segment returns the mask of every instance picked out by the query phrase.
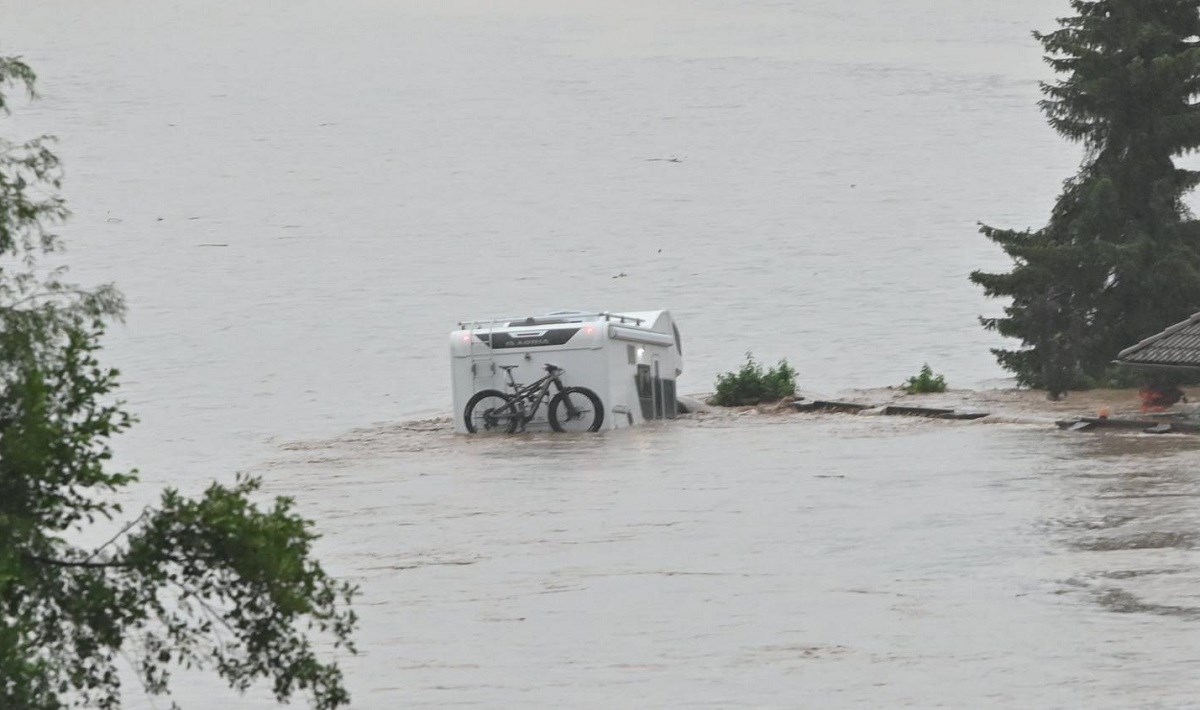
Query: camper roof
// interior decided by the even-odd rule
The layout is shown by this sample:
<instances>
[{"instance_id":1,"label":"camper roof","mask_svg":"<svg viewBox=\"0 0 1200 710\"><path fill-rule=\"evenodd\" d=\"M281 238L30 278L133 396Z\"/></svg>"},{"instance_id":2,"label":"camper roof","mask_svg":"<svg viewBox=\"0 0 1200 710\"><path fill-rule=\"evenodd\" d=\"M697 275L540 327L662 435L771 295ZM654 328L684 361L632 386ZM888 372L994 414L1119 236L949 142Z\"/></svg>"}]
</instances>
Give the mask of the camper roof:
<instances>
[{"instance_id":1,"label":"camper roof","mask_svg":"<svg viewBox=\"0 0 1200 710\"><path fill-rule=\"evenodd\" d=\"M548 314L537 316L492 318L459 322L460 329L473 330L485 328L496 328L562 324L598 321L610 321L630 325L646 327L652 325L661 312L625 313L569 311L556 311Z\"/></svg>"}]
</instances>

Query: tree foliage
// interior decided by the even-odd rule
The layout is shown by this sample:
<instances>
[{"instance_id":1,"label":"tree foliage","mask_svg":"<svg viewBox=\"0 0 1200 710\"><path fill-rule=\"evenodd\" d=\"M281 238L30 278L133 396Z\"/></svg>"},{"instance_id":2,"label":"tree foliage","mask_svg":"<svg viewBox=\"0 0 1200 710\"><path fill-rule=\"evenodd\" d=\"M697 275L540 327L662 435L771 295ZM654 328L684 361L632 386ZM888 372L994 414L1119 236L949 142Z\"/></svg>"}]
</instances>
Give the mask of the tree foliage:
<instances>
[{"instance_id":1,"label":"tree foliage","mask_svg":"<svg viewBox=\"0 0 1200 710\"><path fill-rule=\"evenodd\" d=\"M47 136L19 144L0 138L0 708L118 707L121 701L119 660L125 659L150 693L167 694L171 670L180 667L212 669L239 691L260 680L269 682L280 702L307 693L317 708L332 708L349 702L337 663L321 659L316 644L353 653L351 634L357 620L348 606L355 589L330 577L311 554L316 535L286 497L264 506L255 502L258 480L242 476L231 486L213 483L196 499L166 489L158 505L125 522L117 494L136 479L136 473L111 471L111 439L133 423L115 396L117 372L98 363L97 354L105 322L122 315L121 295L111 286L85 290L65 282L65 271L40 268L38 258L61 248L52 228L69 216L60 196L61 169ZM35 74L22 60L0 57L0 117L11 109L5 92L16 88L34 97ZM119 527L119 533L100 546L82 547L76 542L99 522Z\"/></svg>"},{"instance_id":2,"label":"tree foliage","mask_svg":"<svg viewBox=\"0 0 1200 710\"><path fill-rule=\"evenodd\" d=\"M921 368L918 374L907 379L901 387L908 394L942 393L946 391L947 384L942 374L936 374L926 362Z\"/></svg>"},{"instance_id":3,"label":"tree foliage","mask_svg":"<svg viewBox=\"0 0 1200 710\"><path fill-rule=\"evenodd\" d=\"M1200 91L1200 0L1071 0L1075 16L1060 19L1057 31L1034 34L1046 50L1046 59L1062 80L1043 84L1040 106L1055 131L1086 149L1079 173L1066 181L1047 225L1040 230L1006 230L984 225L980 230L1014 260L1008 273L973 272L970 277L988 296L1011 299L1003 317L981 319L984 326L1023 343L1021 350L994 350L1001 365L1015 373L1021 385L1047 388L1053 396L1097 382L1117 352L1200 309L1200 229L1182 200L1200 181L1200 173L1175 166L1175 159L1200 147L1200 107L1194 102Z\"/></svg>"},{"instance_id":4,"label":"tree foliage","mask_svg":"<svg viewBox=\"0 0 1200 710\"><path fill-rule=\"evenodd\" d=\"M710 400L711 404L718 406L733 406L750 405L777 400L795 395L795 380L797 373L785 360L781 360L777 366L765 369L748 351L747 360L737 372L729 372L718 375L715 386L715 394Z\"/></svg>"}]
</instances>

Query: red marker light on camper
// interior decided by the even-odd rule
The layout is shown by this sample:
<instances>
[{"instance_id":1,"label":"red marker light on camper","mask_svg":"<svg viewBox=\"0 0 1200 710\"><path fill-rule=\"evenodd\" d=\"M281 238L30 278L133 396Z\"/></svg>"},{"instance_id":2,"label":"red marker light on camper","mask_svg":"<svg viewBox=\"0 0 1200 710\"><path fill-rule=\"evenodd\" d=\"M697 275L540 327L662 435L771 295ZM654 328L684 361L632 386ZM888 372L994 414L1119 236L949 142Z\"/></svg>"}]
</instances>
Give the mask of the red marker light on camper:
<instances>
[{"instance_id":1,"label":"red marker light on camper","mask_svg":"<svg viewBox=\"0 0 1200 710\"><path fill-rule=\"evenodd\" d=\"M590 326L588 326L584 328L584 333L589 336L594 334L594 328Z\"/></svg>"},{"instance_id":2,"label":"red marker light on camper","mask_svg":"<svg viewBox=\"0 0 1200 710\"><path fill-rule=\"evenodd\" d=\"M471 338L471 334L466 334L462 336L462 341L465 342L470 342Z\"/></svg>"}]
</instances>

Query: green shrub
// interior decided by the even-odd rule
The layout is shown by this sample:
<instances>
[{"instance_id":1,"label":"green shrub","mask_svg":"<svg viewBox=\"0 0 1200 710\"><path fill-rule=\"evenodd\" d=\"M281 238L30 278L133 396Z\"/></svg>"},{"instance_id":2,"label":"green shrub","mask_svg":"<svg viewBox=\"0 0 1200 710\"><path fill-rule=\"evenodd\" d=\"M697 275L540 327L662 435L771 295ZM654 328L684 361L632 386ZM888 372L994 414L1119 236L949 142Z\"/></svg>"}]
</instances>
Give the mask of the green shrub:
<instances>
[{"instance_id":1,"label":"green shrub","mask_svg":"<svg viewBox=\"0 0 1200 710\"><path fill-rule=\"evenodd\" d=\"M947 388L944 377L940 374L935 376L930 366L926 363L922 367L918 375L909 378L902 387L908 394L929 393L937 393L944 392Z\"/></svg>"},{"instance_id":2,"label":"green shrub","mask_svg":"<svg viewBox=\"0 0 1200 710\"><path fill-rule=\"evenodd\" d=\"M715 387L716 393L709 403L718 406L733 406L757 404L761 402L773 401L795 395L795 380L797 373L785 360L781 360L778 365L766 370L754 359L752 354L747 352L747 362L737 371L718 375Z\"/></svg>"}]
</instances>

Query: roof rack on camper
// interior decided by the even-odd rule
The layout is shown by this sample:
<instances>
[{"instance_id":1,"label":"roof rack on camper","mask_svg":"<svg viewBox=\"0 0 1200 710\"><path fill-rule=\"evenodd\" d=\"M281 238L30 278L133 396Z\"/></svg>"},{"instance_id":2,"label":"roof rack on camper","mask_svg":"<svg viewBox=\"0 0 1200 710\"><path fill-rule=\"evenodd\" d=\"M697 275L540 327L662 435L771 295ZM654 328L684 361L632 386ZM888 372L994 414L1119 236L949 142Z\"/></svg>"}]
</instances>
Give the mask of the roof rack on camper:
<instances>
[{"instance_id":1,"label":"roof rack on camper","mask_svg":"<svg viewBox=\"0 0 1200 710\"><path fill-rule=\"evenodd\" d=\"M547 325L594 320L614 321L639 325L645 323L644 319L632 316L607 312L557 311L543 316L533 316L490 318L458 322L459 328L463 330L474 330L486 328L505 327L513 327L525 325Z\"/></svg>"}]
</instances>

